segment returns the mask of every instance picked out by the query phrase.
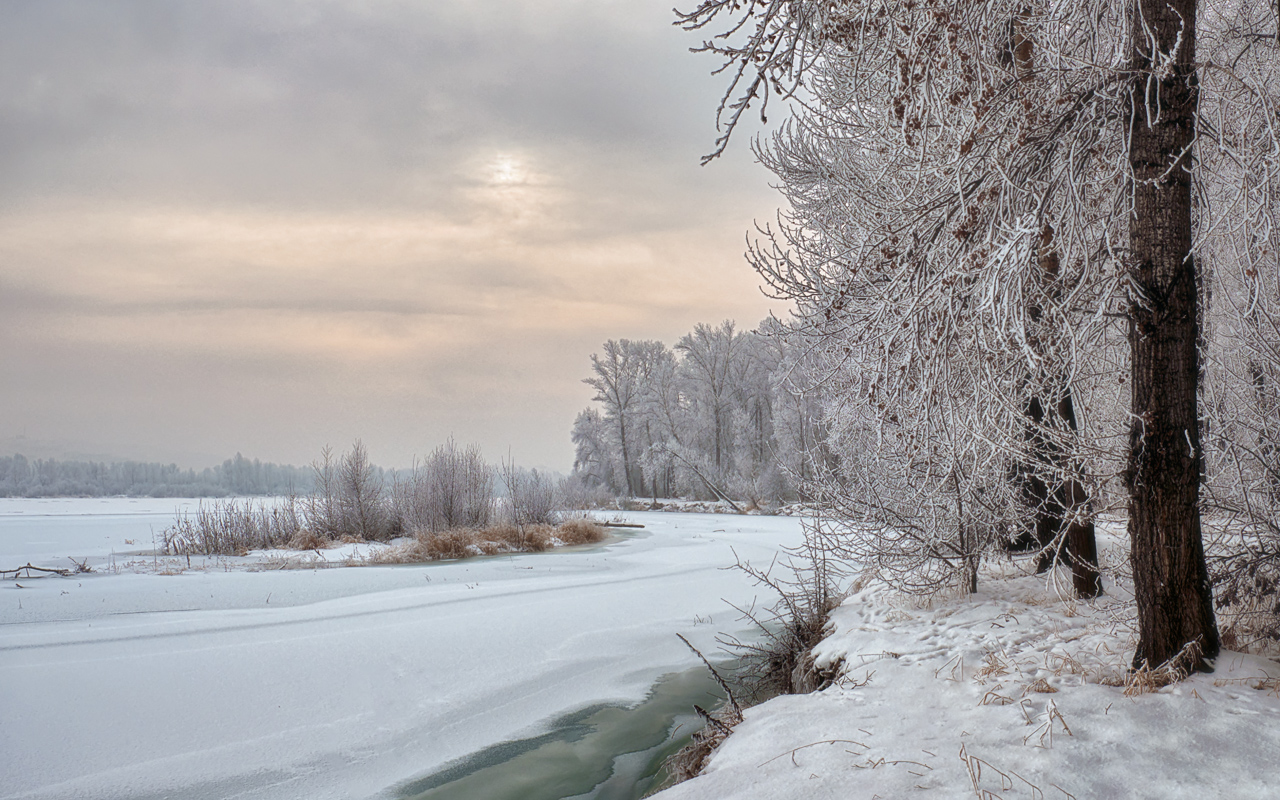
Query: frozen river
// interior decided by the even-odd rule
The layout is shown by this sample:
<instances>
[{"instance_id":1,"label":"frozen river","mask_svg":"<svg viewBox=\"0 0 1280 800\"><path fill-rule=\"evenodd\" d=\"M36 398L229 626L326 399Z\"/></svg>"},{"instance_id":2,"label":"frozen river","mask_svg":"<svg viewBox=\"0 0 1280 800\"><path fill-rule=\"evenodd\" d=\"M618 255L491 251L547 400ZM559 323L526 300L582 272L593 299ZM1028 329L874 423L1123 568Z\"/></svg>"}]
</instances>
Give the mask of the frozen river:
<instances>
[{"instance_id":1,"label":"frozen river","mask_svg":"<svg viewBox=\"0 0 1280 800\"><path fill-rule=\"evenodd\" d=\"M87 558L91 574L0 581L0 798L309 798L397 797L440 783L431 778L501 744L545 734L563 721L616 704L633 705L644 699L661 676L688 671L698 663L675 636L679 632L710 653L717 633L750 634L726 601L748 606L759 591L743 573L725 568L738 556L760 563L801 538L798 519L633 512L626 519L646 527L610 543L571 551L410 566L254 571L255 558L220 560L194 570L147 554L183 500L101 500L0 500L0 570L26 564L65 567Z\"/></svg>"}]
</instances>

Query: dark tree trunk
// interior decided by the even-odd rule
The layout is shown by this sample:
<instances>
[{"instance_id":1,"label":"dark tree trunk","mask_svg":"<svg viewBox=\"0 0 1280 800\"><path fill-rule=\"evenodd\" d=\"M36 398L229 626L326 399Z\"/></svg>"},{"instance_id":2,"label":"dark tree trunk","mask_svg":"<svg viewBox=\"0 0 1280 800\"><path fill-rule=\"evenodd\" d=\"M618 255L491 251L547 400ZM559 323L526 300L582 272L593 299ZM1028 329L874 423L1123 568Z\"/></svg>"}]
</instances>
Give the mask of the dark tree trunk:
<instances>
[{"instance_id":1,"label":"dark tree trunk","mask_svg":"<svg viewBox=\"0 0 1280 800\"><path fill-rule=\"evenodd\" d=\"M1037 573L1045 573L1057 562L1057 554L1049 549L1061 528L1063 516L1056 492L1052 491L1044 477L1051 472L1050 465L1057 462L1055 450L1043 431L1045 419L1044 407L1039 396L1031 396L1023 410L1027 420L1026 430L1030 459L1020 470L1024 501L1031 511L1034 521L1033 528L1015 542L1019 549L1037 549L1041 551L1037 560ZM1033 317L1038 313L1038 309L1032 309Z\"/></svg>"},{"instance_id":2,"label":"dark tree trunk","mask_svg":"<svg viewBox=\"0 0 1280 800\"><path fill-rule=\"evenodd\" d=\"M1088 496L1082 484L1073 477L1063 486L1064 504L1071 515L1066 530L1066 547L1071 564L1074 590L1077 596L1083 598L1094 598L1102 594L1101 576L1098 567L1095 526Z\"/></svg>"},{"instance_id":3,"label":"dark tree trunk","mask_svg":"<svg viewBox=\"0 0 1280 800\"><path fill-rule=\"evenodd\" d=\"M1060 459L1066 476L1056 492L1056 505L1062 518L1066 523L1065 545L1073 579L1073 588L1080 598L1094 598L1103 593L1098 565L1095 528L1090 500L1080 479L1081 469L1078 463L1068 464L1065 456ZM1070 431L1078 431L1078 421L1074 410L1073 395L1068 386L1057 404L1058 417Z\"/></svg>"},{"instance_id":4,"label":"dark tree trunk","mask_svg":"<svg viewBox=\"0 0 1280 800\"><path fill-rule=\"evenodd\" d=\"M1078 429L1070 385L1064 381L1057 401L1050 404L1054 414L1054 421L1047 429L1045 404L1041 397L1032 395L1024 411L1028 421L1027 433L1032 460L1024 481L1024 494L1034 513L1034 538L1040 550L1036 573L1044 573L1062 560L1064 549L1072 572L1074 590L1080 598L1094 598L1102 593L1092 512L1088 497L1080 480L1081 466L1073 461L1048 429L1054 427L1075 433ZM1047 225L1042 229L1038 265L1040 277L1047 292L1055 295L1059 270L1059 257L1053 245L1053 228ZM1028 311L1033 322L1040 322L1044 310L1034 304ZM1065 522L1067 526L1065 535L1060 539ZM1055 481L1052 488L1045 478Z\"/></svg>"},{"instance_id":5,"label":"dark tree trunk","mask_svg":"<svg viewBox=\"0 0 1280 800\"><path fill-rule=\"evenodd\" d=\"M1191 145L1194 138L1197 89L1194 64L1196 0L1137 0L1132 7L1133 49L1130 62L1134 74L1128 123L1131 138L1129 155L1134 181L1134 211L1130 223L1134 295L1129 310L1132 359L1132 423L1127 481L1130 494L1129 527L1139 629L1135 666L1163 664L1190 642L1198 642L1203 657L1192 666L1203 670L1220 649L1201 537L1199 498L1202 458L1197 408L1198 372L1197 270L1190 252L1192 239ZM1180 41L1171 70L1153 66L1153 57L1160 60Z\"/></svg>"},{"instance_id":6,"label":"dark tree trunk","mask_svg":"<svg viewBox=\"0 0 1280 800\"><path fill-rule=\"evenodd\" d=\"M632 462L627 436L627 430L624 417L619 411L619 426L621 450L625 486L628 497L640 497L643 492L643 486L638 487L636 469Z\"/></svg>"},{"instance_id":7,"label":"dark tree trunk","mask_svg":"<svg viewBox=\"0 0 1280 800\"><path fill-rule=\"evenodd\" d=\"M1078 597L1089 599L1099 596L1102 592L1097 556L1095 527L1088 495L1079 478L1079 466L1070 463L1059 447L1038 430L1046 421L1040 398L1033 396L1026 411L1032 430L1033 452L1039 464L1025 480L1024 490L1035 515L1034 535L1040 550L1037 563L1037 573L1046 572L1065 558L1072 571L1073 587ZM1056 405L1057 418L1068 430L1077 431L1077 424L1071 392L1068 388ZM1051 490L1043 475L1061 475L1063 479ZM1058 540L1065 523L1065 536Z\"/></svg>"}]
</instances>

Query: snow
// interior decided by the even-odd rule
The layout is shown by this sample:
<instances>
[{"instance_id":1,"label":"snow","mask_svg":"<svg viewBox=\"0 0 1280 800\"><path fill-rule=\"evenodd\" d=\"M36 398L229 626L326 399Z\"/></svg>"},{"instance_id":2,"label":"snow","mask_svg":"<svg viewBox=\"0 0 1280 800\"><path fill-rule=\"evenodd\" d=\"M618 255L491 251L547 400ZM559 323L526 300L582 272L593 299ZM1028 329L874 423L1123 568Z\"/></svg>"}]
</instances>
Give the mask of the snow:
<instances>
[{"instance_id":1,"label":"snow","mask_svg":"<svg viewBox=\"0 0 1280 800\"><path fill-rule=\"evenodd\" d=\"M178 796L185 798L337 798L385 796L397 785L494 743L536 733L562 714L604 702L639 702L658 676L697 665L676 632L712 651L716 632L746 633L747 629L723 600L749 605L757 590L744 574L724 568L735 555L761 561L800 537L797 519L632 512L626 519L647 526L601 546L425 565L311 569L255 569L279 564L269 553L217 559L162 559L145 552L179 506L196 501L102 499L0 501L0 566L70 566L69 558L88 559L92 574L0 581L0 773L2 798L106 798Z\"/></svg>"},{"instance_id":2,"label":"snow","mask_svg":"<svg viewBox=\"0 0 1280 800\"><path fill-rule=\"evenodd\" d=\"M1280 665L1261 657L1224 651L1213 674L1199 675L1151 693L1126 696L1123 681L1133 647L1131 595L1109 579L1107 596L1090 603L1063 600L1043 578L1022 575L1012 564L985 576L978 595L944 598L922 606L873 585L851 595L833 615L830 633L814 653L820 666L843 663L842 678L821 693L777 698L752 709L711 759L703 775L660 794L660 800L872 798L928 797L1035 798L1149 797L1154 798L1271 798L1280 779ZM1112 524L1099 543L1114 564L1124 552L1120 525Z\"/></svg>"},{"instance_id":3,"label":"snow","mask_svg":"<svg viewBox=\"0 0 1280 800\"><path fill-rule=\"evenodd\" d=\"M169 522L176 501L0 501L0 568L27 562L66 567L70 556L96 565L91 574L0 582L0 798L313 798L388 797L395 787L495 743L536 734L567 712L610 701L638 702L658 676L697 665L673 634L682 633L710 651L716 633L749 633L723 600L748 604L757 592L743 574L723 568L738 554L759 563L800 536L798 519L732 515L631 513L646 528L603 545L541 554L414 566L279 569L279 553L195 562L152 558L142 541ZM1117 569L1125 556L1121 525L1100 527L1108 594L1094 602L1071 602L1042 578L1024 574L1024 558L989 566L978 593L913 602L874 584L860 586L833 614L828 636L815 650L819 666L840 665L841 679L821 693L777 698L752 709L711 759L704 775L661 793L662 800L945 797L1022 798L1153 797L1173 799L1271 797L1280 778L1280 665L1260 656L1223 652L1215 672L1144 694L1127 693L1123 683L1133 641L1132 599ZM339 562L352 552L331 549L315 556Z\"/></svg>"}]
</instances>

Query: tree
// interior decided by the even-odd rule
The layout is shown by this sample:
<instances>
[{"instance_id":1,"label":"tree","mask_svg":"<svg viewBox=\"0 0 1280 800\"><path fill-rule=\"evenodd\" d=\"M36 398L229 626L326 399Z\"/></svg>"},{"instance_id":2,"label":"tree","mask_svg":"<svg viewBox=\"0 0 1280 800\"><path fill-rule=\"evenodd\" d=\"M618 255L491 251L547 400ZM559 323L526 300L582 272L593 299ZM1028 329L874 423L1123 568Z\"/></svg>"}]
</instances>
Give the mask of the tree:
<instances>
[{"instance_id":1,"label":"tree","mask_svg":"<svg viewBox=\"0 0 1280 800\"><path fill-rule=\"evenodd\" d=\"M666 350L665 345L656 341L633 341L624 339L605 341L603 356L592 354L591 359L594 376L583 380L598 392L593 399L605 406L605 418L615 426L620 449L621 467L626 492L633 497L643 493L643 479L637 460L641 448L637 447L638 424L635 418L651 372Z\"/></svg>"},{"instance_id":2,"label":"tree","mask_svg":"<svg viewBox=\"0 0 1280 800\"><path fill-rule=\"evenodd\" d=\"M717 477L722 477L732 470L733 417L731 404L742 336L736 332L733 321L725 320L716 328L699 322L692 333L684 335L676 346L676 350L682 354L682 369L691 387L702 434L708 442Z\"/></svg>"},{"instance_id":3,"label":"tree","mask_svg":"<svg viewBox=\"0 0 1280 800\"><path fill-rule=\"evenodd\" d=\"M312 463L314 491L306 498L307 518L317 534L327 539L336 539L344 533L342 521L341 491L338 459L335 458L331 447L327 445L322 448L320 460Z\"/></svg>"},{"instance_id":4,"label":"tree","mask_svg":"<svg viewBox=\"0 0 1280 800\"><path fill-rule=\"evenodd\" d=\"M613 468L614 459L610 451L608 427L599 411L591 407L580 412L576 418L572 430L572 441L575 447L575 456L573 472L591 486L602 485L615 492L623 490L615 475Z\"/></svg>"},{"instance_id":5,"label":"tree","mask_svg":"<svg viewBox=\"0 0 1280 800\"><path fill-rule=\"evenodd\" d=\"M339 500L342 522L342 532L352 534L367 541L376 541L386 538L388 531L388 522L383 500L383 485L379 469L370 463L366 449L361 440L357 439L349 452L342 457L338 470Z\"/></svg>"},{"instance_id":6,"label":"tree","mask_svg":"<svg viewBox=\"0 0 1280 800\"><path fill-rule=\"evenodd\" d=\"M1129 233L1134 288L1128 317L1132 357L1132 425L1129 450L1130 531L1140 635L1134 663L1159 665L1194 641L1207 658L1216 657L1220 647L1202 541L1199 496L1203 457L1198 416L1199 346L1198 276L1193 245L1192 158L1197 126L1196 0L1141 0L1132 5L1131 28L1134 32L1129 67L1132 75L1126 125L1130 132L1129 158L1133 179L1133 210Z\"/></svg>"},{"instance_id":7,"label":"tree","mask_svg":"<svg viewBox=\"0 0 1280 800\"><path fill-rule=\"evenodd\" d=\"M1002 457L1042 482L1035 511L1055 527L1084 538L1092 499L1106 480L1103 428L1124 419L1109 404L1105 365L1127 360L1132 415L1125 473L1140 631L1135 663L1162 664L1194 642L1201 652L1192 665L1203 668L1219 647L1201 541L1199 495L1202 463L1197 400L1199 324L1207 310L1198 258L1248 219L1275 220L1274 192L1266 199L1275 169L1275 9L1248 3L1215 3L1199 19L1194 1L943 3L707 0L678 21L696 30L727 18L723 33L700 48L721 55L732 78L719 112L723 126L714 159L752 101L795 96L794 115L756 152L780 178L790 210L751 255L775 293L796 300L804 334L820 342L828 381L852 393L827 411L834 424L853 405L886 409L874 428L880 443L905 441L897 462L908 467L926 445L921 438L945 429L954 448L931 456L953 463L930 479L937 494L969 464L988 474ZM1127 352L1113 352L1112 318L1127 323ZM986 479L955 492L972 499L999 487Z\"/></svg>"},{"instance_id":8,"label":"tree","mask_svg":"<svg viewBox=\"0 0 1280 800\"><path fill-rule=\"evenodd\" d=\"M789 434L797 428L800 440L820 438L819 427L805 417L815 410L812 401L801 401L784 389L782 337L764 335L754 331L739 332L732 321L713 326L702 324L680 339L674 351L659 342L608 341L603 354L592 356L593 376L584 381L597 389L595 399L604 409L585 409L575 420L572 435L576 450L574 473L588 485L604 485L614 492L655 497L679 495L728 501L747 499L763 504L793 498L792 486L779 460L780 448L774 419L776 407L785 409ZM803 460L795 454L796 439L787 438L786 453L803 469Z\"/></svg>"}]
</instances>

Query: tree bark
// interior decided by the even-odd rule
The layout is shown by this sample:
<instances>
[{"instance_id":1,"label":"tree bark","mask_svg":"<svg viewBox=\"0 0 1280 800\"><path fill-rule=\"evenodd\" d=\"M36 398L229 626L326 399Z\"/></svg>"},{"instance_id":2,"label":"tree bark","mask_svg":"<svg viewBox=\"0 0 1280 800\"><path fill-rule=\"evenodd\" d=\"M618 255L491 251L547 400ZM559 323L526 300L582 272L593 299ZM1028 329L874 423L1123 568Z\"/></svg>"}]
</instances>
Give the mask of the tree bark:
<instances>
[{"instance_id":1,"label":"tree bark","mask_svg":"<svg viewBox=\"0 0 1280 800\"><path fill-rule=\"evenodd\" d=\"M1220 648L1202 542L1199 499L1202 465L1197 400L1199 378L1197 276L1192 251L1191 147L1195 136L1197 89L1195 58L1196 0L1136 0L1131 9L1133 43L1130 58L1133 78L1128 115L1134 210L1130 219L1131 273L1134 289L1129 311L1132 360L1132 421L1127 479L1129 491L1129 528L1139 630L1134 666L1158 666L1176 655L1188 643L1197 641L1202 655L1192 667L1204 670Z\"/></svg>"}]
</instances>

